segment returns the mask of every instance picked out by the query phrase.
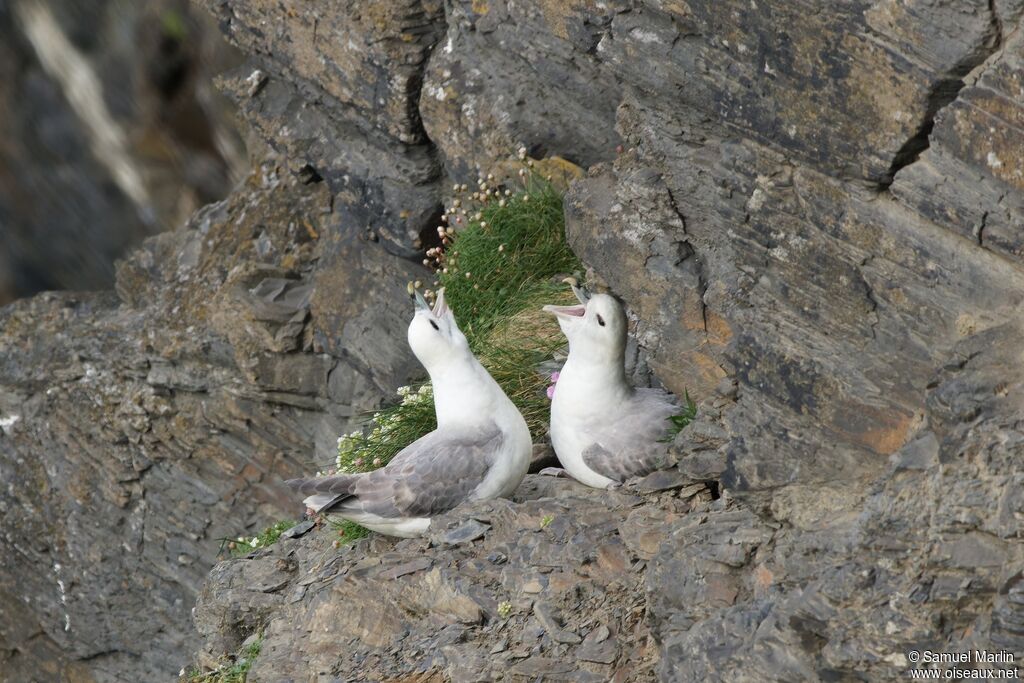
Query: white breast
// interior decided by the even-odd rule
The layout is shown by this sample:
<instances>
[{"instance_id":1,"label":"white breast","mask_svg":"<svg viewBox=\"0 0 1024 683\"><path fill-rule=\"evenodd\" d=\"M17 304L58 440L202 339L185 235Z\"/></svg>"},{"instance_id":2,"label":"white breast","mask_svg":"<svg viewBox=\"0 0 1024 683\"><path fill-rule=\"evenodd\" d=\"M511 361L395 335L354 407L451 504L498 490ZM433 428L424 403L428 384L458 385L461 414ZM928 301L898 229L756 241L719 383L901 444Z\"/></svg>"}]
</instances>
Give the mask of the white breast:
<instances>
[{"instance_id":1,"label":"white breast","mask_svg":"<svg viewBox=\"0 0 1024 683\"><path fill-rule=\"evenodd\" d=\"M521 482L528 470L532 451L532 439L525 421L517 409L509 402L507 406L502 406L495 417L503 433L503 443L494 463L484 479L473 492L472 498L476 500L510 496Z\"/></svg>"},{"instance_id":2,"label":"white breast","mask_svg":"<svg viewBox=\"0 0 1024 683\"><path fill-rule=\"evenodd\" d=\"M586 425L587 419L585 415L574 409L574 406L586 405L586 399L574 397L571 385L565 387L560 379L557 386L552 404L550 433L553 448L564 469L575 479L588 486L596 488L604 488L617 482L594 471L584 463L582 456L583 450L593 443L593 439L588 437Z\"/></svg>"}]
</instances>

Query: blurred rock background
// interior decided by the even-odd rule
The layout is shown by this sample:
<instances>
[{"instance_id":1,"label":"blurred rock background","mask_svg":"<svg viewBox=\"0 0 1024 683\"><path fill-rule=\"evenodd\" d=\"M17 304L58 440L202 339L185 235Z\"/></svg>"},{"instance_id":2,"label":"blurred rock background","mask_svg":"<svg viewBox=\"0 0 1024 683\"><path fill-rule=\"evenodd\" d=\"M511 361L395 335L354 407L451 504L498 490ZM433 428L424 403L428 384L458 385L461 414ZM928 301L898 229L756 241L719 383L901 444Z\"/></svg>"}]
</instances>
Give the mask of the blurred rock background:
<instances>
[{"instance_id":1,"label":"blurred rock background","mask_svg":"<svg viewBox=\"0 0 1024 683\"><path fill-rule=\"evenodd\" d=\"M211 76L235 65L240 57L223 39L212 18L181 0L54 0L0 1L0 305L42 290L111 288L114 277L114 260L145 237L179 226L198 207L224 196L248 169L245 147L233 119L232 110L211 86Z\"/></svg>"}]
</instances>

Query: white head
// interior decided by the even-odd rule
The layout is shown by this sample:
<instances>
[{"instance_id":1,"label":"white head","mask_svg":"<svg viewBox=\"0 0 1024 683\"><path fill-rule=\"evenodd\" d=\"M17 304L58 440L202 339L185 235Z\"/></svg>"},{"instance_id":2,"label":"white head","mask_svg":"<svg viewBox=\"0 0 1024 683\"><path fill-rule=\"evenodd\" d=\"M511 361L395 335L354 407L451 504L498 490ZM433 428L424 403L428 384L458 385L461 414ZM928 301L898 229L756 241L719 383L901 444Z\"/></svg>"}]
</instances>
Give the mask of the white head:
<instances>
[{"instance_id":1,"label":"white head","mask_svg":"<svg viewBox=\"0 0 1024 683\"><path fill-rule=\"evenodd\" d=\"M579 301L579 305L569 306L545 305L542 310L555 315L562 331L569 343L570 355L598 364L614 364L620 368L624 366L627 327L625 314L619 302L608 294L588 294L573 283L573 290Z\"/></svg>"},{"instance_id":2,"label":"white head","mask_svg":"<svg viewBox=\"0 0 1024 683\"><path fill-rule=\"evenodd\" d=\"M452 361L470 355L467 339L458 327L453 314L446 304L443 287L439 292L433 310L419 292L415 292L416 310L408 329L408 342L414 354L427 371L431 373Z\"/></svg>"}]
</instances>

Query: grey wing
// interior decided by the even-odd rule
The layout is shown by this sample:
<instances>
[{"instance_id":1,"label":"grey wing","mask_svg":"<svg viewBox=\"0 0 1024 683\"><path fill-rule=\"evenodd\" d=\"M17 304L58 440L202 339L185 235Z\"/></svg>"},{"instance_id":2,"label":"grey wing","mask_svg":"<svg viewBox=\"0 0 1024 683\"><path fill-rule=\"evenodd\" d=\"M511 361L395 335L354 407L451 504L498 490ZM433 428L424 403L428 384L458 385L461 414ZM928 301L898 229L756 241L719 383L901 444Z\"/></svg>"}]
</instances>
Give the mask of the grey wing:
<instances>
[{"instance_id":1,"label":"grey wing","mask_svg":"<svg viewBox=\"0 0 1024 683\"><path fill-rule=\"evenodd\" d=\"M491 422L479 431L438 430L421 438L405 449L385 467L359 477L352 488L351 495L338 503L336 510L371 514L386 518L431 516L450 510L468 498L485 477L496 459L504 438L496 424Z\"/></svg>"},{"instance_id":2,"label":"grey wing","mask_svg":"<svg viewBox=\"0 0 1024 683\"><path fill-rule=\"evenodd\" d=\"M616 481L621 482L632 476L640 476L668 466L668 444L662 441L671 426L669 417L679 414L680 408L672 395L658 389L639 389L621 414L613 419L594 424L588 433L593 437L593 443L583 449L582 458L585 464L593 470Z\"/></svg>"}]
</instances>

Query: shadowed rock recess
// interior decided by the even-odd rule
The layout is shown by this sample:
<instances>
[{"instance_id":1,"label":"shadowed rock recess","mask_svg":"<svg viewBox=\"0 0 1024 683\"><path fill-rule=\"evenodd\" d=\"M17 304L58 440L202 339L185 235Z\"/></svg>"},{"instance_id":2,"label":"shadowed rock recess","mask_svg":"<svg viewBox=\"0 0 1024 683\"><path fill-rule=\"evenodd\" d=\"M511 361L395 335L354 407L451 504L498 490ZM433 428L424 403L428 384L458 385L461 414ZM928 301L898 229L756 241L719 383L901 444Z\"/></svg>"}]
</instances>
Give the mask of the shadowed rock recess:
<instances>
[{"instance_id":1,"label":"shadowed rock recess","mask_svg":"<svg viewBox=\"0 0 1024 683\"><path fill-rule=\"evenodd\" d=\"M116 293L44 295L0 309L0 680L166 680L191 661L210 666L258 631L265 636L249 680L518 681L893 680L907 675L909 651L1003 650L1024 659L1024 425L1024 41L1022 0L588 2L383 0L304 3L202 0L252 62L221 80L249 124L273 149L228 199L200 210L183 229L154 237L120 265ZM330 459L336 437L416 371L405 345L406 281L426 276L418 262L452 182L470 182L521 144L535 157L559 155L588 170L566 195L567 232L572 248L627 305L652 369L668 388L699 400L699 418L675 440L679 468L609 493L532 475L512 500L467 505L443 517L426 539L395 541L375 536L338 549L325 528L213 567L218 538L256 530L297 510L279 483Z\"/></svg>"}]
</instances>

